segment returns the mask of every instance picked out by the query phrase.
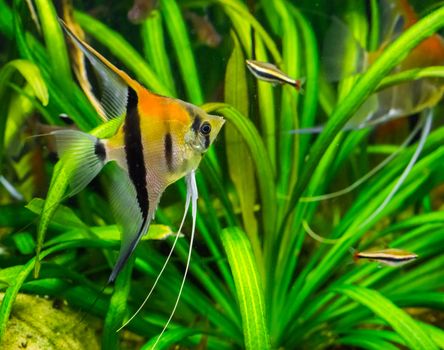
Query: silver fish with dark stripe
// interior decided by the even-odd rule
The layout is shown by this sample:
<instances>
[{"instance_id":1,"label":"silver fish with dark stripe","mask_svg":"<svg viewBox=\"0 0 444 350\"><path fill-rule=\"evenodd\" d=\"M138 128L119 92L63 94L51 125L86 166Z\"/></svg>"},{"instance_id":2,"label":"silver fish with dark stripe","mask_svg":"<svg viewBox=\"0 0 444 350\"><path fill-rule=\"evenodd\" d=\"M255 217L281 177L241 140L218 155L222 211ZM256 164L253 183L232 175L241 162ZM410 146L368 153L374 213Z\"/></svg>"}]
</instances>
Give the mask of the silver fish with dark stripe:
<instances>
[{"instance_id":1,"label":"silver fish with dark stripe","mask_svg":"<svg viewBox=\"0 0 444 350\"><path fill-rule=\"evenodd\" d=\"M304 81L303 79L293 79L283 72L273 64L266 62L262 62L254 60L247 59L246 62L247 66L250 71L257 79L261 80L275 84L288 84L296 88L296 91L303 92L302 85Z\"/></svg>"},{"instance_id":2,"label":"silver fish with dark stripe","mask_svg":"<svg viewBox=\"0 0 444 350\"><path fill-rule=\"evenodd\" d=\"M353 255L355 260L366 260L378 262L385 265L392 266L400 266L416 260L418 256L417 254L413 253L400 249L391 248L391 249L378 250L374 251L367 251L357 252Z\"/></svg>"}]
</instances>

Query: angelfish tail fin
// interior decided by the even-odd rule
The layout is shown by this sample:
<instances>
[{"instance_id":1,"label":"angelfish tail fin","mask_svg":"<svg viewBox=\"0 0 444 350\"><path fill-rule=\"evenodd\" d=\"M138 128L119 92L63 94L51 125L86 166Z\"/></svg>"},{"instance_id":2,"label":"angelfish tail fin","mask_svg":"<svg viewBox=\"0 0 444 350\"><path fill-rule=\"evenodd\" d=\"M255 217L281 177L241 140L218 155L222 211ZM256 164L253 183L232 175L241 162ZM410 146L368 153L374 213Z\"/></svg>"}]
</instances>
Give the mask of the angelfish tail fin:
<instances>
[{"instance_id":1,"label":"angelfish tail fin","mask_svg":"<svg viewBox=\"0 0 444 350\"><path fill-rule=\"evenodd\" d=\"M103 141L92 135L76 130L59 130L51 132L51 135L55 136L56 140L57 151L60 159L64 164L64 168L68 178L69 186L68 196L72 196L76 194L86 187L99 173L107 161L105 145Z\"/></svg>"}]
</instances>

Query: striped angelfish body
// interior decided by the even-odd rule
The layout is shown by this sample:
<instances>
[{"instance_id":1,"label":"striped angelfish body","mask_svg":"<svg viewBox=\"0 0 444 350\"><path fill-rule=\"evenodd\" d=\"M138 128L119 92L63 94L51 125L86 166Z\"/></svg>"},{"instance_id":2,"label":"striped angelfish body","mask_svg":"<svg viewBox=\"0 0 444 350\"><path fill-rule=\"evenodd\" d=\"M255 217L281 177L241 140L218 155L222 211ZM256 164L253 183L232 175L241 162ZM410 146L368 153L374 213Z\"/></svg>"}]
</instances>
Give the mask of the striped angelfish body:
<instances>
[{"instance_id":1,"label":"striped angelfish body","mask_svg":"<svg viewBox=\"0 0 444 350\"><path fill-rule=\"evenodd\" d=\"M130 89L125 120L115 136L105 141L108 156L108 160L114 160L131 175L146 177L152 191L159 190L176 181L198 165L202 154L195 152L191 147L187 147L184 143L185 136L189 130L192 123L192 117L184 107L173 99L161 105L157 104L155 109L149 109L149 104L139 103L139 94L143 96L143 89L138 95L136 90ZM162 101L166 98L153 95L149 99ZM174 119L168 117L174 112Z\"/></svg>"},{"instance_id":2,"label":"striped angelfish body","mask_svg":"<svg viewBox=\"0 0 444 350\"><path fill-rule=\"evenodd\" d=\"M109 282L113 281L137 245L142 236L147 233L150 223L153 218L161 196L167 186L193 171L197 168L202 157L216 137L224 123L224 119L218 116L210 115L198 107L180 100L154 94L113 65L87 44L75 36L62 22L62 25L70 38L87 57L103 82L103 89L100 108L97 112L106 120L124 116L123 121L116 134L108 139L99 139L91 135L79 131L69 130L54 132L59 153L65 158L70 175L70 195L77 193L87 185L100 171L107 162L116 162L119 168L108 178L110 203L116 220L122 231L122 244L117 262L109 278Z\"/></svg>"},{"instance_id":3,"label":"striped angelfish body","mask_svg":"<svg viewBox=\"0 0 444 350\"><path fill-rule=\"evenodd\" d=\"M385 265L392 266L400 266L415 260L418 256L417 254L406 251L405 250L392 248L393 249L387 249L375 251L367 251L359 252L355 253L355 259L360 260L366 260L378 262Z\"/></svg>"}]
</instances>

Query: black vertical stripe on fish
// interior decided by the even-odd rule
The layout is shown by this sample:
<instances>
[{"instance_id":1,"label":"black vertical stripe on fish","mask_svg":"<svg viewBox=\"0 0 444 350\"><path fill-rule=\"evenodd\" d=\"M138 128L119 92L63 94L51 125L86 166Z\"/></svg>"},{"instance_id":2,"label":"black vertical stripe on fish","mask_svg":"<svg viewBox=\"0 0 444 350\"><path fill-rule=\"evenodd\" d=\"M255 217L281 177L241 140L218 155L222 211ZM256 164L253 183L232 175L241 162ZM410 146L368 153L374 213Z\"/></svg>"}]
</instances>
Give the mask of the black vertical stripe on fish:
<instances>
[{"instance_id":1,"label":"black vertical stripe on fish","mask_svg":"<svg viewBox=\"0 0 444 350\"><path fill-rule=\"evenodd\" d=\"M113 282L131 254L142 236L142 231L148 227L147 223L149 208L149 202L146 179L147 173L144 160L143 149L140 126L140 117L138 111L138 97L136 92L130 87L128 87L128 96L125 123L123 128L124 134L124 143L126 159L129 177L135 188L136 192L137 200L142 216L142 222L136 234L133 239L125 250L121 250L118 260L108 280L108 283ZM123 234L135 234L132 232L127 232Z\"/></svg>"},{"instance_id":2,"label":"black vertical stripe on fish","mask_svg":"<svg viewBox=\"0 0 444 350\"><path fill-rule=\"evenodd\" d=\"M104 162L106 158L106 150L104 144L98 139L97 138L94 148L95 146L94 151L95 155L99 158L100 161Z\"/></svg>"},{"instance_id":3,"label":"black vertical stripe on fish","mask_svg":"<svg viewBox=\"0 0 444 350\"><path fill-rule=\"evenodd\" d=\"M195 115L194 118L193 122L191 127L193 131L197 133L199 131L202 120L201 119L198 115Z\"/></svg>"},{"instance_id":4,"label":"black vertical stripe on fish","mask_svg":"<svg viewBox=\"0 0 444 350\"><path fill-rule=\"evenodd\" d=\"M167 132L164 139L164 152L167 166L169 171L172 171L173 169L173 163L172 165L173 158L172 160L173 154L173 141L170 132Z\"/></svg>"},{"instance_id":5,"label":"black vertical stripe on fish","mask_svg":"<svg viewBox=\"0 0 444 350\"><path fill-rule=\"evenodd\" d=\"M136 189L137 199L140 208L144 219L147 217L149 208L148 194L147 189L146 176L147 174L143 152L143 147L140 126L140 118L137 107L138 105L138 98L137 94L130 86L128 89L128 99L126 115L124 127L124 141L126 158L129 176Z\"/></svg>"},{"instance_id":6,"label":"black vertical stripe on fish","mask_svg":"<svg viewBox=\"0 0 444 350\"><path fill-rule=\"evenodd\" d=\"M208 149L210 145L210 139L209 135L205 135L205 143L204 145L205 149Z\"/></svg>"}]
</instances>

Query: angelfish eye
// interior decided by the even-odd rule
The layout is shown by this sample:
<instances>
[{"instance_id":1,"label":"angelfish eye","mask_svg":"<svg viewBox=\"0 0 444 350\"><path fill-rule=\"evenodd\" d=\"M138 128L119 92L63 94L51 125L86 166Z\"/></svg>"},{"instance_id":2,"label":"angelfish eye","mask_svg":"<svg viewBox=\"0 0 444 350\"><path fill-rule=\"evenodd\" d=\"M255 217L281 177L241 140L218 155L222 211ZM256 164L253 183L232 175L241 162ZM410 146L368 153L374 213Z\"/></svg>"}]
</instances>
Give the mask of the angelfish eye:
<instances>
[{"instance_id":1,"label":"angelfish eye","mask_svg":"<svg viewBox=\"0 0 444 350\"><path fill-rule=\"evenodd\" d=\"M204 122L204 124L203 122L200 128L200 133L204 135L208 135L211 131L211 126L208 122Z\"/></svg>"}]
</instances>

